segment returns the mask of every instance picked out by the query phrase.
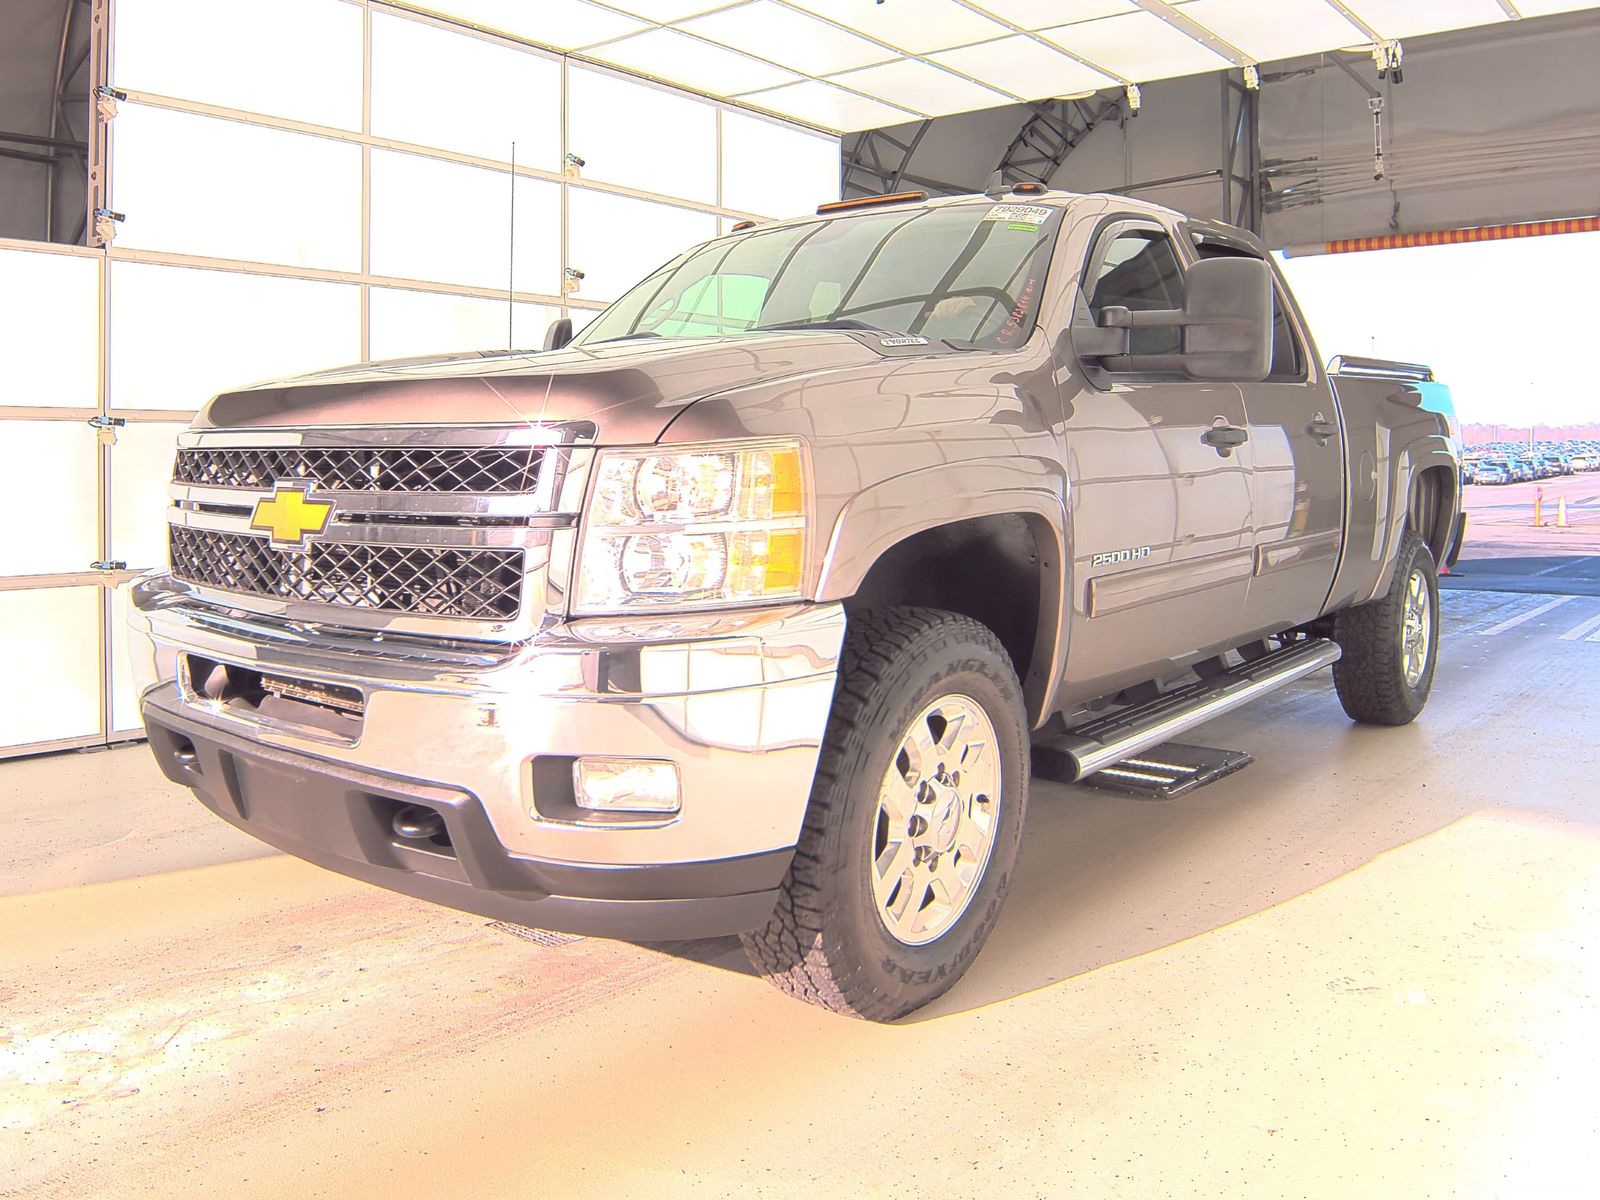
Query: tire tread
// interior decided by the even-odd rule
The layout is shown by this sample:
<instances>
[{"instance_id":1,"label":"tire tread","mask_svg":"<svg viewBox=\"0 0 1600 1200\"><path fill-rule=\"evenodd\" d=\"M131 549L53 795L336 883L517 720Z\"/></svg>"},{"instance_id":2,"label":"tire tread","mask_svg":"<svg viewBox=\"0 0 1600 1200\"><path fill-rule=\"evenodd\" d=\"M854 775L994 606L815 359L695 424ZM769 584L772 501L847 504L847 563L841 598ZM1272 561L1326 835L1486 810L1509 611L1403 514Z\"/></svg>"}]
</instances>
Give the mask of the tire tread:
<instances>
[{"instance_id":1,"label":"tire tread","mask_svg":"<svg viewBox=\"0 0 1600 1200\"><path fill-rule=\"evenodd\" d=\"M883 1021L899 1015L873 987L839 967L845 957L827 942L826 917L832 889L826 847L839 828L853 767L866 757L866 731L894 698L889 676L908 656L925 655L942 647L977 643L1008 663L1005 650L988 628L972 618L942 610L898 607L853 612L841 653L839 678L797 849L768 925L740 936L748 959L767 981L791 997L849 1016Z\"/></svg>"},{"instance_id":2,"label":"tire tread","mask_svg":"<svg viewBox=\"0 0 1600 1200\"><path fill-rule=\"evenodd\" d=\"M1395 726L1412 722L1425 704L1439 650L1440 620L1436 588L1434 594L1432 657L1419 692L1407 685L1395 644L1404 615L1405 583L1419 559L1432 572L1433 564L1427 546L1413 530L1405 530L1388 592L1382 599L1339 611L1334 618L1334 639L1342 648L1342 657L1332 667L1336 693L1348 717L1360 723Z\"/></svg>"}]
</instances>

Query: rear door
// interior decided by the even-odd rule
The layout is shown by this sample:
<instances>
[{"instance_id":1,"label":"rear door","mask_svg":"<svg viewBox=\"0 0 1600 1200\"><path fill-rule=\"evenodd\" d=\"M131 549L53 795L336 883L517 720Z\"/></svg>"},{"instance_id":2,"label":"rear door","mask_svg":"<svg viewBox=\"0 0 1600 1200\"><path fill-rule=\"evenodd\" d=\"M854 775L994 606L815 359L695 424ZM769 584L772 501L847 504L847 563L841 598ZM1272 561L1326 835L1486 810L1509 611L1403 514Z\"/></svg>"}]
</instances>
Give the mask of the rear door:
<instances>
[{"instance_id":1,"label":"rear door","mask_svg":"<svg viewBox=\"0 0 1600 1200\"><path fill-rule=\"evenodd\" d=\"M1217 428L1242 431L1248 427L1240 387L1231 383L1196 382L1175 374L1128 374L1086 366L1063 383L1073 546L1074 626L1068 652L1066 698L1090 696L1163 672L1167 665L1235 641L1247 597L1254 542L1251 508L1251 445L1215 445ZM1106 306L1117 305L1140 311L1183 307L1183 262L1170 231L1149 218L1113 217L1093 237L1081 278L1077 321L1095 323ZM1169 354L1180 347L1176 328L1134 329L1133 355Z\"/></svg>"},{"instance_id":2,"label":"rear door","mask_svg":"<svg viewBox=\"0 0 1600 1200\"><path fill-rule=\"evenodd\" d=\"M1308 353L1309 342L1286 286L1269 258L1274 290L1273 362L1267 380L1242 384L1253 452L1252 488L1255 517L1255 544L1246 625L1250 631L1279 630L1308 620L1321 613L1337 568L1343 519L1345 438L1333 391ZM1254 247L1225 233L1201 230L1187 238L1197 258L1226 257L1264 258Z\"/></svg>"}]
</instances>

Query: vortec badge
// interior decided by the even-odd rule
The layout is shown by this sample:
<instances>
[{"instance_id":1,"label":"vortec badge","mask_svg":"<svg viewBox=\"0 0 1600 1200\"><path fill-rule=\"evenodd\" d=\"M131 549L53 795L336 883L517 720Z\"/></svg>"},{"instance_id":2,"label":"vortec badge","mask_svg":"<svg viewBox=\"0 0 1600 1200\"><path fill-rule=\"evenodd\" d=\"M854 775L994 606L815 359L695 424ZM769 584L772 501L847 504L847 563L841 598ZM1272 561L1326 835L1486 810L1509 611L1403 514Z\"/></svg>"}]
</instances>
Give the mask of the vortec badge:
<instances>
[{"instance_id":1,"label":"vortec badge","mask_svg":"<svg viewBox=\"0 0 1600 1200\"><path fill-rule=\"evenodd\" d=\"M280 549L303 548L309 536L323 532L335 505L330 501L318 501L310 498L310 483L277 481L272 496L260 499L253 509L250 528L269 531L272 545Z\"/></svg>"}]
</instances>

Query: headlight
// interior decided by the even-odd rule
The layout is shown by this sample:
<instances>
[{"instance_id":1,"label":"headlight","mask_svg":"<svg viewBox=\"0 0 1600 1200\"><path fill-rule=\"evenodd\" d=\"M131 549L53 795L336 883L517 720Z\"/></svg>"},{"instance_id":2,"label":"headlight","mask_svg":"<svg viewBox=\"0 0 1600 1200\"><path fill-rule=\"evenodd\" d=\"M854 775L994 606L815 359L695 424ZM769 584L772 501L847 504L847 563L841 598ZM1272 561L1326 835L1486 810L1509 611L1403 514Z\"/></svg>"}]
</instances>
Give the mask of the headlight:
<instances>
[{"instance_id":1,"label":"headlight","mask_svg":"<svg viewBox=\"0 0 1600 1200\"><path fill-rule=\"evenodd\" d=\"M575 613L591 614L647 609L702 607L749 601L793 599L801 596L808 501L801 445L791 442L710 446L684 451L602 451L597 463L580 552Z\"/></svg>"}]
</instances>

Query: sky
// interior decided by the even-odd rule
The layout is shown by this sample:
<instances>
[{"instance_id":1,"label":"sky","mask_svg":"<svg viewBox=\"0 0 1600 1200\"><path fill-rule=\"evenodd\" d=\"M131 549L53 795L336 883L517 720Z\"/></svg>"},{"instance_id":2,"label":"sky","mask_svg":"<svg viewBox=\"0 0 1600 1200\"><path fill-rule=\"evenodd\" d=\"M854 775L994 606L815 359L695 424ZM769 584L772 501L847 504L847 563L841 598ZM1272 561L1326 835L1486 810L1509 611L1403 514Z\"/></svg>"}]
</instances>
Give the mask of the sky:
<instances>
[{"instance_id":1,"label":"sky","mask_svg":"<svg viewBox=\"0 0 1600 1200\"><path fill-rule=\"evenodd\" d=\"M1461 421L1514 425L1600 422L1600 386L1592 364L1600 345L1600 232L1458 245L1279 259L1307 319L1323 362L1340 353L1427 363L1450 388Z\"/></svg>"}]
</instances>

